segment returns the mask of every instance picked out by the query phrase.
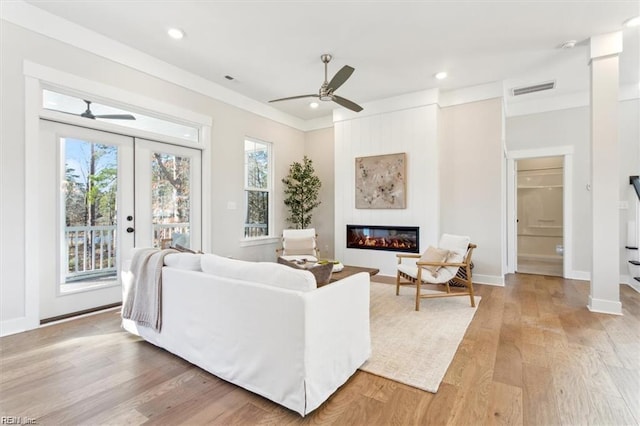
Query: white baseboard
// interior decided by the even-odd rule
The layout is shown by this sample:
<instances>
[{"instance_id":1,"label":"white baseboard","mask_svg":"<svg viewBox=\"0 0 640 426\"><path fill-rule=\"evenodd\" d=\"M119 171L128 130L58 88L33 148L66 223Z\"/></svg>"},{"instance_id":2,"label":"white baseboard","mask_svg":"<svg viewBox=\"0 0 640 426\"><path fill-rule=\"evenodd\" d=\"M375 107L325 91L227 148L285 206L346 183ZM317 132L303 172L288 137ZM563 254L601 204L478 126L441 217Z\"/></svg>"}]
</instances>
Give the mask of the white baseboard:
<instances>
[{"instance_id":1,"label":"white baseboard","mask_svg":"<svg viewBox=\"0 0 640 426\"><path fill-rule=\"evenodd\" d=\"M573 270L566 274L565 278L569 279L578 280L590 281L591 279L591 273L586 271L579 271Z\"/></svg>"},{"instance_id":2,"label":"white baseboard","mask_svg":"<svg viewBox=\"0 0 640 426\"><path fill-rule=\"evenodd\" d=\"M477 284L482 284L489 285L505 287L505 283L504 276L498 276L478 274L473 273L472 278L473 276L473 282Z\"/></svg>"},{"instance_id":3,"label":"white baseboard","mask_svg":"<svg viewBox=\"0 0 640 426\"><path fill-rule=\"evenodd\" d=\"M622 305L620 301L613 301L601 299L595 299L589 296L589 302L587 308L592 312L608 314L617 315L622 315Z\"/></svg>"},{"instance_id":4,"label":"white baseboard","mask_svg":"<svg viewBox=\"0 0 640 426\"><path fill-rule=\"evenodd\" d=\"M37 328L39 325L38 323L34 324L29 317L20 317L18 318L10 319L8 320L0 321L0 337L11 335Z\"/></svg>"},{"instance_id":5,"label":"white baseboard","mask_svg":"<svg viewBox=\"0 0 640 426\"><path fill-rule=\"evenodd\" d=\"M627 280L622 282L627 285L633 289L637 292L640 293L640 282L636 281L633 277L627 276Z\"/></svg>"},{"instance_id":6,"label":"white baseboard","mask_svg":"<svg viewBox=\"0 0 640 426\"><path fill-rule=\"evenodd\" d=\"M629 275L620 274L620 284L625 284L629 286L635 290L640 293L640 283L634 279ZM573 271L564 278L576 280L591 281L590 272L584 271Z\"/></svg>"}]
</instances>

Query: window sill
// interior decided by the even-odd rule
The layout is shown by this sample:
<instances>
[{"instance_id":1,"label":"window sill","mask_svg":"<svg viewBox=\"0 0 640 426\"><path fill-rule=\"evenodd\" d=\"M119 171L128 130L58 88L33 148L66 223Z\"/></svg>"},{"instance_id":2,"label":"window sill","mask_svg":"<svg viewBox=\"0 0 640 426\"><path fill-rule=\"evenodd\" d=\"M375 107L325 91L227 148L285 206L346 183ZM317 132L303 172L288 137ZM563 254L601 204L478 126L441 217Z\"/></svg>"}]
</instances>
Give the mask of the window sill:
<instances>
[{"instance_id":1,"label":"window sill","mask_svg":"<svg viewBox=\"0 0 640 426\"><path fill-rule=\"evenodd\" d=\"M262 237L248 238L240 240L240 247L244 247L264 245L271 244L279 243L282 239L278 237L267 236L269 237Z\"/></svg>"}]
</instances>

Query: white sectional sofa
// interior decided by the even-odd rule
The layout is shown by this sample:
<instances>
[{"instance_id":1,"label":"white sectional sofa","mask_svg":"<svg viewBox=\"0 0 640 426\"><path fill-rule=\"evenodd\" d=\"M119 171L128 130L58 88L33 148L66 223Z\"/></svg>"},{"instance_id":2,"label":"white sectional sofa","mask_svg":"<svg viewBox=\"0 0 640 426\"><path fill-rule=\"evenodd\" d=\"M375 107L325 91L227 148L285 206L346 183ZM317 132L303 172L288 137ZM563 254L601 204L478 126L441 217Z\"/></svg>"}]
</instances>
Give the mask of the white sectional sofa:
<instances>
[{"instance_id":1,"label":"white sectional sofa","mask_svg":"<svg viewBox=\"0 0 640 426\"><path fill-rule=\"evenodd\" d=\"M208 254L179 253L166 256L162 273L162 328L159 333L150 328L136 325L133 321L123 319L123 328L173 353L219 377L272 400L304 416L318 407L350 377L370 357L371 349L369 322L369 276L365 273L357 274L316 289L312 273L269 262L245 262Z\"/></svg>"}]
</instances>

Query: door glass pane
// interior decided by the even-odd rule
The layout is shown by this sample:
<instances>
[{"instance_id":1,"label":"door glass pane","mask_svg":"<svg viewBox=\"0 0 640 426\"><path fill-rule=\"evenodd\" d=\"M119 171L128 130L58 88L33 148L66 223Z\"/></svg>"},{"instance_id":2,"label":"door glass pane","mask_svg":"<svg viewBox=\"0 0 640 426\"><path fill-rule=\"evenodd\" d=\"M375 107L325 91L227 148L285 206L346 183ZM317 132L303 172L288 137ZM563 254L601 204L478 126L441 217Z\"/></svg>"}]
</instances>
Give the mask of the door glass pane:
<instances>
[{"instance_id":1,"label":"door glass pane","mask_svg":"<svg viewBox=\"0 0 640 426\"><path fill-rule=\"evenodd\" d=\"M191 163L190 158L165 153L153 152L151 160L152 168L151 190L153 238L153 246L164 248L179 245L187 248L191 247L190 236L190 221L191 213L190 190Z\"/></svg>"},{"instance_id":2,"label":"door glass pane","mask_svg":"<svg viewBox=\"0 0 640 426\"><path fill-rule=\"evenodd\" d=\"M62 226L61 293L69 292L97 286L113 284L116 279L116 262L117 246L116 227L118 155L118 146L95 143L77 139L61 138L63 164L60 189L63 222Z\"/></svg>"}]
</instances>

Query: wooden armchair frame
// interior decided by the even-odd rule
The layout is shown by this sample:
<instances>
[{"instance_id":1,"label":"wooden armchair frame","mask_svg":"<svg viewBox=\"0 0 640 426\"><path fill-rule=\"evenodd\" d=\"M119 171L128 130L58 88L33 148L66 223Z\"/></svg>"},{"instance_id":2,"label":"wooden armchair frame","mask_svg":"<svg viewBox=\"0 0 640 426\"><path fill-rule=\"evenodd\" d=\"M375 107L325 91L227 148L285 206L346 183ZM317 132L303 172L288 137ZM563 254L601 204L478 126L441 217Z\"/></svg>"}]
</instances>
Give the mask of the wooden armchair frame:
<instances>
[{"instance_id":1,"label":"wooden armchair frame","mask_svg":"<svg viewBox=\"0 0 640 426\"><path fill-rule=\"evenodd\" d=\"M396 286L396 295L399 295L399 290L401 285L416 285L416 303L415 310L419 312L421 299L426 298L431 298L461 296L469 295L471 306L475 307L474 291L473 287L471 265L471 260L473 251L477 246L470 242L462 263L437 262L416 262L417 269L417 277L415 278L399 270L397 271ZM462 277L457 274L450 280L443 283L430 282L427 279L423 280L422 272L424 266L435 266L448 267L455 266L465 269L465 277ZM427 284L441 285L445 285L446 291L439 294L421 294L421 286L423 282ZM453 280L465 286L466 291L451 291L449 281ZM422 256L419 254L397 254L398 264L400 264L404 258L413 258L418 259Z\"/></svg>"}]
</instances>

